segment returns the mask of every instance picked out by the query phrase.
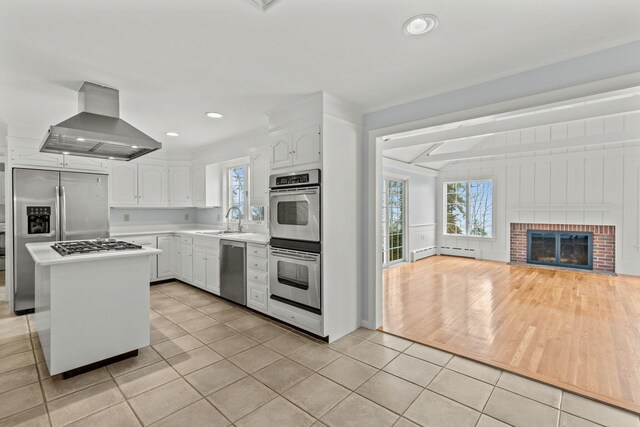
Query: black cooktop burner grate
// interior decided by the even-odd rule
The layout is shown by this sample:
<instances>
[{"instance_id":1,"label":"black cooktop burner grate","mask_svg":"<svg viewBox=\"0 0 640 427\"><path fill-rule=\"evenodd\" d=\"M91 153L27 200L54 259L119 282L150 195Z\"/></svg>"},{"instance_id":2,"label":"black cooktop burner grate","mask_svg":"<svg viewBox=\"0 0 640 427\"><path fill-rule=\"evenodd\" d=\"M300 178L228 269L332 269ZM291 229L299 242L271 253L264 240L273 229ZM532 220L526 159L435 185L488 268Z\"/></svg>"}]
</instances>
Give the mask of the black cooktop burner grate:
<instances>
[{"instance_id":1,"label":"black cooktop burner grate","mask_svg":"<svg viewBox=\"0 0 640 427\"><path fill-rule=\"evenodd\" d=\"M141 249L142 246L127 242L114 239L98 239L94 240L62 242L54 243L51 247L62 256L73 255L87 254L106 251L113 251L124 250Z\"/></svg>"}]
</instances>

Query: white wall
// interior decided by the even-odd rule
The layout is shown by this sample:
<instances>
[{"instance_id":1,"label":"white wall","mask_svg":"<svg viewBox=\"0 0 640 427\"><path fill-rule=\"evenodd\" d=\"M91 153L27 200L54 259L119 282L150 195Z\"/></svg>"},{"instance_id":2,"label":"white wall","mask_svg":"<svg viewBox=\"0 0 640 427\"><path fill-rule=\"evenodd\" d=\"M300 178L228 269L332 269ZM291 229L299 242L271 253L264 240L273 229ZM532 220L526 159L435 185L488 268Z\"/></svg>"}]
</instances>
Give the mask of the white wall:
<instances>
[{"instance_id":1,"label":"white wall","mask_svg":"<svg viewBox=\"0 0 640 427\"><path fill-rule=\"evenodd\" d=\"M438 211L440 218L443 207L443 182L451 180L494 178L494 220L495 236L491 239L445 236L442 227L438 228L439 245L476 249L478 258L509 261L509 223L516 222L606 225L616 225L616 269L618 273L640 275L640 213L638 207L640 196L640 143L615 143L608 145L520 154L461 162L444 167L440 172L438 180ZM493 135L482 147L492 147L580 137L640 128L640 112L623 116L577 121L566 124L533 128Z\"/></svg>"},{"instance_id":2,"label":"white wall","mask_svg":"<svg viewBox=\"0 0 640 427\"><path fill-rule=\"evenodd\" d=\"M392 166L386 158L383 163L383 172L385 177L398 178L407 180L408 196L408 248L409 252L419 249L436 246L436 235L437 230L436 205L436 190L437 176L416 171L417 168L408 166L404 167L398 162L393 162Z\"/></svg>"}]
</instances>

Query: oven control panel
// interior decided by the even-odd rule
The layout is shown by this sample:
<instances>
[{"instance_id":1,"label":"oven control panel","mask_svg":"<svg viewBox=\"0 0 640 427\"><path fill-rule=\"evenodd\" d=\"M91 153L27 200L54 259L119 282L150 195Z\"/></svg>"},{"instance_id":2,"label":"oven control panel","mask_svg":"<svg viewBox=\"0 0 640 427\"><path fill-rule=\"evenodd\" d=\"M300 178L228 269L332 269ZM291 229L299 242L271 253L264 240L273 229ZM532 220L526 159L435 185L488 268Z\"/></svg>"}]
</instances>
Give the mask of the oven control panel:
<instances>
[{"instance_id":1,"label":"oven control panel","mask_svg":"<svg viewBox=\"0 0 640 427\"><path fill-rule=\"evenodd\" d=\"M273 189L288 187L305 186L315 186L320 184L320 170L316 169L312 170L302 171L284 174L271 175L269 180L270 188Z\"/></svg>"},{"instance_id":2,"label":"oven control panel","mask_svg":"<svg viewBox=\"0 0 640 427\"><path fill-rule=\"evenodd\" d=\"M286 176L276 177L276 186L287 186L292 185L309 184L309 174L302 174L300 175Z\"/></svg>"}]
</instances>

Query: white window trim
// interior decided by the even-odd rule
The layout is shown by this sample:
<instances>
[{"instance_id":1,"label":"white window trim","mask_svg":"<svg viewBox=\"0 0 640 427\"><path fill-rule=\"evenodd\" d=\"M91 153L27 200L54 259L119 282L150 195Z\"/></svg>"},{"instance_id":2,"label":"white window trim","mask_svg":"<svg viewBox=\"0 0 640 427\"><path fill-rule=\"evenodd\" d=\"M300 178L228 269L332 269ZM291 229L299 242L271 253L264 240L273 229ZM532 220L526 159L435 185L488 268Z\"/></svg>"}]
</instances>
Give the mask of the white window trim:
<instances>
[{"instance_id":1,"label":"white window trim","mask_svg":"<svg viewBox=\"0 0 640 427\"><path fill-rule=\"evenodd\" d=\"M495 181L493 177L486 178L473 178L461 180L454 180L444 181L442 184L442 200L443 204L442 209L442 221L443 219L442 235L446 237L479 239L486 240L495 240ZM466 225L466 234L453 234L447 233L447 185L450 184L464 183L467 187L467 193L469 192L469 186L471 182L482 182L485 181L492 181L492 189L491 193L492 197L491 212L491 235L483 236L469 234L469 221L467 216ZM467 194L467 201L466 211L468 216L469 208L469 198Z\"/></svg>"}]
</instances>

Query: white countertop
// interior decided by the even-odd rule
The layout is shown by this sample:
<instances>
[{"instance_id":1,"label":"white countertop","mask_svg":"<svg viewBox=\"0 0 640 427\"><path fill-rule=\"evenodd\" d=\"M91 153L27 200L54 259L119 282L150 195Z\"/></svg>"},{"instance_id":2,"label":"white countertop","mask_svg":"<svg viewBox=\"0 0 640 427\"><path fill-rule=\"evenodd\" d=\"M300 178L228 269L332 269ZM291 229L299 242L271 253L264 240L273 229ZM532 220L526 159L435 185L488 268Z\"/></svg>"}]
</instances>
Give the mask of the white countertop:
<instances>
[{"instance_id":1,"label":"white countertop","mask_svg":"<svg viewBox=\"0 0 640 427\"><path fill-rule=\"evenodd\" d=\"M171 234L203 238L231 240L259 244L268 244L270 240L269 234L248 232L238 233L230 233L208 234L222 231L224 230L208 228L180 229L167 230L166 227L159 227L155 229L148 228L137 230L116 230L111 233L111 237L121 239L126 241L128 236L150 235L159 234Z\"/></svg>"},{"instance_id":2,"label":"white countertop","mask_svg":"<svg viewBox=\"0 0 640 427\"><path fill-rule=\"evenodd\" d=\"M141 249L110 251L99 252L87 254L73 255L63 256L50 247L55 242L44 242L42 243L29 243L25 245L37 265L44 265L42 266L61 264L94 261L98 260L140 256L147 256L157 254L163 251L154 248L144 247Z\"/></svg>"}]
</instances>

